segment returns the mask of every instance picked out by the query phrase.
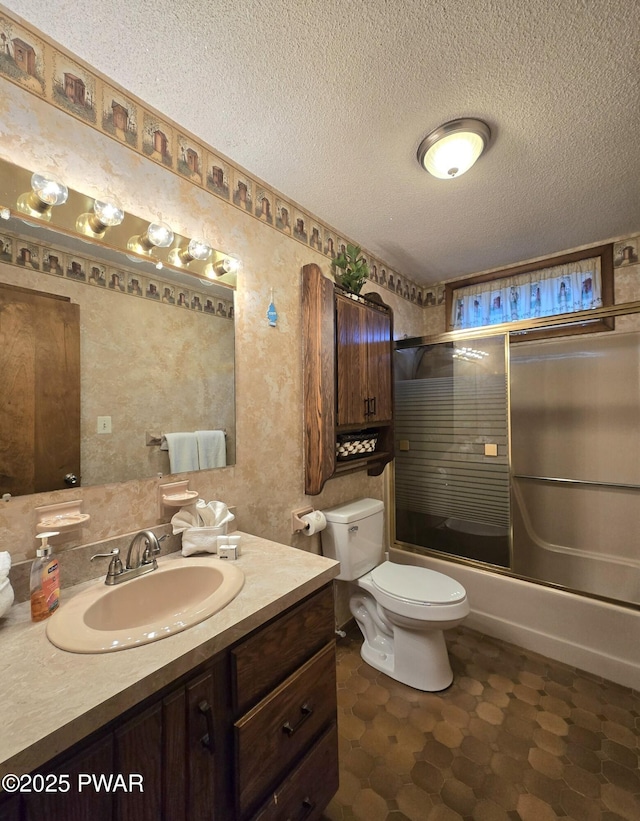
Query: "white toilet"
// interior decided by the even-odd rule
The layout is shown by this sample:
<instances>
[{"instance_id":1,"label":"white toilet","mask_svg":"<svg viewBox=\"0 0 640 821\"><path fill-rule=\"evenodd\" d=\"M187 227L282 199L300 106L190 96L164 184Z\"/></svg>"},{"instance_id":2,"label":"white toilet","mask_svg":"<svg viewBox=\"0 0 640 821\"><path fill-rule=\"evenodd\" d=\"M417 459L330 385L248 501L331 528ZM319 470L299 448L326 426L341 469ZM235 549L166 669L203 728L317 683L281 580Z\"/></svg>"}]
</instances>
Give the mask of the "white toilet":
<instances>
[{"instance_id":1,"label":"white toilet","mask_svg":"<svg viewBox=\"0 0 640 821\"><path fill-rule=\"evenodd\" d=\"M360 654L367 663L396 680L423 691L438 691L447 688L454 679L442 630L456 627L468 614L470 609L465 590L462 585L445 575L425 568L383 561L383 503L378 500L365 498L323 511L328 525L321 535L323 555L340 561L340 573L336 579L353 582L350 609L365 638Z\"/></svg>"}]
</instances>

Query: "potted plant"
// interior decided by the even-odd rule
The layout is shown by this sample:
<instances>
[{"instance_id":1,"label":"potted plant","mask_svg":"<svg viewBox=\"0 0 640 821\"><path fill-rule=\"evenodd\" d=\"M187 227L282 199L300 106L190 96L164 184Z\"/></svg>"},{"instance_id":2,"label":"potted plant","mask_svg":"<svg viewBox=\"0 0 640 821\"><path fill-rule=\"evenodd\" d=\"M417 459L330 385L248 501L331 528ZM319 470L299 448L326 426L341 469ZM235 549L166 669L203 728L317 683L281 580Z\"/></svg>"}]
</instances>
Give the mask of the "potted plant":
<instances>
[{"instance_id":1,"label":"potted plant","mask_svg":"<svg viewBox=\"0 0 640 821\"><path fill-rule=\"evenodd\" d=\"M355 294L359 294L362 287L368 276L369 270L368 263L361 254L361 247L356 245L347 244L346 251L340 253L332 262L334 277L337 283L348 291Z\"/></svg>"}]
</instances>

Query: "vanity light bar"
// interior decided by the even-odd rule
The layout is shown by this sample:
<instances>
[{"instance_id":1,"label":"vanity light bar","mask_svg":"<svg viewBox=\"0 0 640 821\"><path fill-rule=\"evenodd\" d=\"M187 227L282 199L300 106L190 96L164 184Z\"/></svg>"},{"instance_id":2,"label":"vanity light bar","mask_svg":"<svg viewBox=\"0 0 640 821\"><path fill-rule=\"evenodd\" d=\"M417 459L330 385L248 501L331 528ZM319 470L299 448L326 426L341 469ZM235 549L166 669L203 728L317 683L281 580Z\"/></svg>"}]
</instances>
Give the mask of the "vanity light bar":
<instances>
[{"instance_id":1,"label":"vanity light bar","mask_svg":"<svg viewBox=\"0 0 640 821\"><path fill-rule=\"evenodd\" d=\"M126 212L111 194L90 198L68 187L55 175L47 172L35 173L0 159L0 214L6 213L7 217L12 213L20 219L30 218L35 222L46 222L56 229L71 236L82 235L128 255L133 262L137 256L152 262L158 267L171 266L190 276L212 279L234 288L240 264L235 256L213 248L207 240L190 238L175 234L169 226L159 220L150 223Z\"/></svg>"}]
</instances>

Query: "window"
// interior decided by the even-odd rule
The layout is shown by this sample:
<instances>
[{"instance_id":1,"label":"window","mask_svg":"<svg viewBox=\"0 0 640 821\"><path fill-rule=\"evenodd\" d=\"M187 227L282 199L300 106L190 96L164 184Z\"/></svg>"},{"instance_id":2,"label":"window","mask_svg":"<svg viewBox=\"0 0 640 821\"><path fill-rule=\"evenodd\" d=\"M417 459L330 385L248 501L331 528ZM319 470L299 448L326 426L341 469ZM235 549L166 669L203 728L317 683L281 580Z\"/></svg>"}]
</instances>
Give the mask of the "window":
<instances>
[{"instance_id":1,"label":"window","mask_svg":"<svg viewBox=\"0 0 640 821\"><path fill-rule=\"evenodd\" d=\"M517 322L580 312L613 304L613 257L612 244L593 248L462 280L444 285L448 330L457 330L486 327L497 324ZM565 333L586 332L583 324L579 327L540 331L540 335L549 336ZM613 328L612 319L594 321L587 330L602 330Z\"/></svg>"}]
</instances>

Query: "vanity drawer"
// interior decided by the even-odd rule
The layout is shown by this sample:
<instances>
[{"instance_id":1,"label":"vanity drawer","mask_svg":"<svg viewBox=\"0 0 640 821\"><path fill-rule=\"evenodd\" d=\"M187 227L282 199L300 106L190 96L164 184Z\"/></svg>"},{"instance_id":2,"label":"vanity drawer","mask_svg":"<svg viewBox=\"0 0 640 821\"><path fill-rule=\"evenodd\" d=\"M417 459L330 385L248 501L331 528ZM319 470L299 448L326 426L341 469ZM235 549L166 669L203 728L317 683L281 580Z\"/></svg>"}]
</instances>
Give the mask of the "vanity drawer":
<instances>
[{"instance_id":1,"label":"vanity drawer","mask_svg":"<svg viewBox=\"0 0 640 821\"><path fill-rule=\"evenodd\" d=\"M335 643L333 640L234 725L237 769L237 798L239 813L242 817L276 784L284 777L324 728L335 721L337 707L335 661Z\"/></svg>"},{"instance_id":2,"label":"vanity drawer","mask_svg":"<svg viewBox=\"0 0 640 821\"><path fill-rule=\"evenodd\" d=\"M234 688L234 711L236 715L246 711L334 637L335 626L333 588L330 584L299 605L234 648L231 653Z\"/></svg>"},{"instance_id":3,"label":"vanity drawer","mask_svg":"<svg viewBox=\"0 0 640 821\"><path fill-rule=\"evenodd\" d=\"M339 785L337 725L334 723L321 737L300 764L274 791L268 803L258 813L252 821L309 821L315 821L320 818L324 809L338 789Z\"/></svg>"}]
</instances>

